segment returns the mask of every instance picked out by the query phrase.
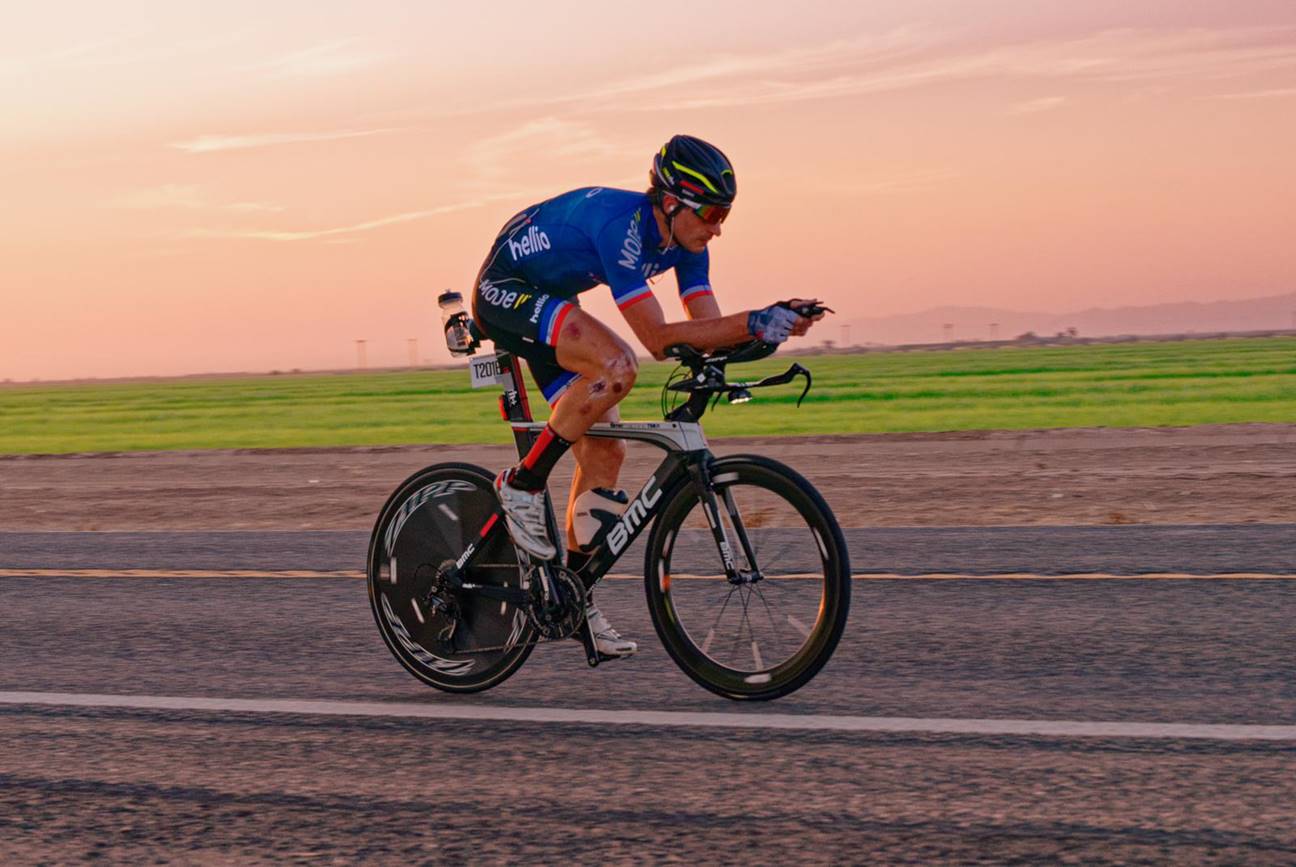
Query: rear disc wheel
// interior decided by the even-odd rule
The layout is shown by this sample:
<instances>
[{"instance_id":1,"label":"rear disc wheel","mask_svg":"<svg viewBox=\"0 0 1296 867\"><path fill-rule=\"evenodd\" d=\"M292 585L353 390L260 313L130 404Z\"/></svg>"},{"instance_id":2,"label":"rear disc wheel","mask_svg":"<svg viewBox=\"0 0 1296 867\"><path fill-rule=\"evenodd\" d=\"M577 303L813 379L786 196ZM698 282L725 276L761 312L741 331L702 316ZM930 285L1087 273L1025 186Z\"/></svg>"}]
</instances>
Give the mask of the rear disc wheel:
<instances>
[{"instance_id":1,"label":"rear disc wheel","mask_svg":"<svg viewBox=\"0 0 1296 867\"><path fill-rule=\"evenodd\" d=\"M376 523L369 546L367 574L371 610L386 645L405 668L425 683L449 692L478 692L499 684L519 668L535 646L535 630L523 608L511 603L449 588L444 576L499 508L490 472L469 464L449 463L427 467L407 479L388 500ZM522 561L506 533L498 533L477 553L464 578L473 583L523 589L526 579Z\"/></svg>"}]
</instances>

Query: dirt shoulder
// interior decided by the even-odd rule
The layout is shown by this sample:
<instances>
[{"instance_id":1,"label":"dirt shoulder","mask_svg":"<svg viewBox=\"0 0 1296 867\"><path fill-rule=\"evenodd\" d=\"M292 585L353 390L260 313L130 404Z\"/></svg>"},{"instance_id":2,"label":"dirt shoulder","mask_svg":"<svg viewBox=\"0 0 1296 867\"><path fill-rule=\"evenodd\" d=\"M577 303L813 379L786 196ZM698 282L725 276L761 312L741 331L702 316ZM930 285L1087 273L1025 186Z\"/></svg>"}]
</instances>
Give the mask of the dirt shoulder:
<instances>
[{"instance_id":1,"label":"dirt shoulder","mask_svg":"<svg viewBox=\"0 0 1296 867\"><path fill-rule=\"evenodd\" d=\"M1296 424L1149 429L1084 429L806 437L716 439L710 444L717 454L761 453L790 464L819 487L845 526L954 526L1296 522ZM459 460L497 469L516 459L506 446L437 445L373 448L196 451L53 456L0 456L0 530L368 529L388 494L405 476L430 463ZM634 488L661 459L661 451L634 443L621 478ZM559 492L569 484L572 462L566 458L555 472Z\"/></svg>"}]
</instances>

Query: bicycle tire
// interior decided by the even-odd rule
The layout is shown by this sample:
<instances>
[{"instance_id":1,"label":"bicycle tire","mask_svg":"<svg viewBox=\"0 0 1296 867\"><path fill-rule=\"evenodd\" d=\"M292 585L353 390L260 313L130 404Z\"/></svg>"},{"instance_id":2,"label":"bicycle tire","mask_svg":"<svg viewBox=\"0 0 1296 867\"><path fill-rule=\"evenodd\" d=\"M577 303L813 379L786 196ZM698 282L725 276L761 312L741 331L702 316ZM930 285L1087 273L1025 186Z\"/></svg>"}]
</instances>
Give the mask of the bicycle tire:
<instances>
[{"instance_id":1,"label":"bicycle tire","mask_svg":"<svg viewBox=\"0 0 1296 867\"><path fill-rule=\"evenodd\" d=\"M372 613L383 640L402 666L422 681L441 690L460 693L481 691L497 685L517 671L531 653L535 642L534 627L523 610L508 603L465 594L455 595L458 617L434 614L419 607L416 601L431 588L438 568L448 560L455 561L494 513L498 503L493 487L494 476L483 468L463 463L445 463L426 467L407 478L388 499L375 523L367 557L367 582ZM473 582L521 587L524 575L520 557L505 534L498 534L475 558L468 575ZM456 620L447 641L443 633ZM475 648L500 648L478 652Z\"/></svg>"},{"instance_id":2,"label":"bicycle tire","mask_svg":"<svg viewBox=\"0 0 1296 867\"><path fill-rule=\"evenodd\" d=\"M711 692L736 700L769 700L790 694L808 683L830 659L846 627L851 587L849 556L841 528L820 493L792 468L762 456L738 455L716 460L711 466L711 477L738 567L753 567L727 511L732 505L748 536L762 579L746 586L727 582L721 556L705 518L695 481L681 483L670 492L649 537L645 559L645 589L654 626L667 653L690 678ZM773 648L797 648L778 662L765 662ZM756 637L756 619L762 620L762 638ZM715 610L720 612L710 625L706 621ZM751 641L744 644L744 625ZM763 630L766 615L771 629Z\"/></svg>"}]
</instances>

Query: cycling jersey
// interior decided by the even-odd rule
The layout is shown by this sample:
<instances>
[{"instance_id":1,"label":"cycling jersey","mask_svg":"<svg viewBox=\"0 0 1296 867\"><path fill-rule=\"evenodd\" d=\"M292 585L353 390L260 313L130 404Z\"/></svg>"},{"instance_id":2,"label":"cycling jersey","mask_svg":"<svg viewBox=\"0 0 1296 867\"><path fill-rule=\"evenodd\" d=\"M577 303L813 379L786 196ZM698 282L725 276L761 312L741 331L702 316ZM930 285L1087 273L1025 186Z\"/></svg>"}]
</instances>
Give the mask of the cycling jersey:
<instances>
[{"instance_id":1,"label":"cycling jersey","mask_svg":"<svg viewBox=\"0 0 1296 867\"><path fill-rule=\"evenodd\" d=\"M577 295L599 284L607 285L622 312L652 295L648 279L674 267L680 296L685 301L710 293L708 252L692 253L676 245L664 251L648 194L597 187L576 189L533 206L512 217L499 233L479 274L473 298L474 318L483 331L500 346L527 359L546 398L552 403L575 376L559 366L553 349L565 318L571 312Z\"/></svg>"},{"instance_id":2,"label":"cycling jersey","mask_svg":"<svg viewBox=\"0 0 1296 867\"><path fill-rule=\"evenodd\" d=\"M650 294L648 278L674 267L681 296L689 297L708 291L708 252L691 253L676 245L665 251L658 249L662 241L647 194L598 187L573 190L527 209L511 219L501 231L483 269L483 276L516 277L543 293L566 300L599 284L607 284L622 311Z\"/></svg>"}]
</instances>

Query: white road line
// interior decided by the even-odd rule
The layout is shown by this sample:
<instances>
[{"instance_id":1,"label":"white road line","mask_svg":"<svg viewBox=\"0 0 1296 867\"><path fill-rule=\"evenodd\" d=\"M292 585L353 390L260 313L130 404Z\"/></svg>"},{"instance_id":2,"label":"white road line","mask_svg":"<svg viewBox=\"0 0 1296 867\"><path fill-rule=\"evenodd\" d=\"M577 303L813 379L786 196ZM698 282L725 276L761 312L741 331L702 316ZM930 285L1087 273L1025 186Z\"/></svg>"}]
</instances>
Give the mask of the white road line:
<instances>
[{"instance_id":1,"label":"white road line","mask_svg":"<svg viewBox=\"0 0 1296 867\"><path fill-rule=\"evenodd\" d=\"M357 570L327 570L183 569L118 569L0 568L0 578L33 578L56 577L88 578L189 579L216 578L270 579L365 579L365 572ZM1242 572L1205 574L1177 573L1115 574L1107 573L1076 573L1052 575L1025 573L974 574L956 573L901 574L897 573L856 573L851 576L855 581L917 581L950 580L1036 581L1111 580L1119 581L1154 580L1296 580L1296 574L1281 574ZM610 573L603 579L641 581L642 575L622 573ZM690 575L672 575L670 580L723 580ZM778 576L779 580L818 577L798 574Z\"/></svg>"},{"instance_id":2,"label":"white road line","mask_svg":"<svg viewBox=\"0 0 1296 867\"><path fill-rule=\"evenodd\" d=\"M746 713L607 710L588 708L520 707L270 699L256 699L24 692L0 692L0 705L22 705L149 710L202 711L338 716L406 718L552 724L625 725L876 733L895 732L899 733L1167 739L1266 740L1296 741L1296 725L1261 725L990 719L942 719Z\"/></svg>"}]
</instances>

